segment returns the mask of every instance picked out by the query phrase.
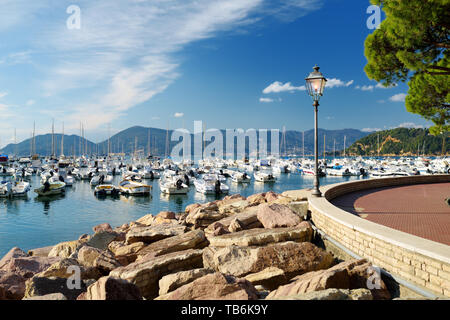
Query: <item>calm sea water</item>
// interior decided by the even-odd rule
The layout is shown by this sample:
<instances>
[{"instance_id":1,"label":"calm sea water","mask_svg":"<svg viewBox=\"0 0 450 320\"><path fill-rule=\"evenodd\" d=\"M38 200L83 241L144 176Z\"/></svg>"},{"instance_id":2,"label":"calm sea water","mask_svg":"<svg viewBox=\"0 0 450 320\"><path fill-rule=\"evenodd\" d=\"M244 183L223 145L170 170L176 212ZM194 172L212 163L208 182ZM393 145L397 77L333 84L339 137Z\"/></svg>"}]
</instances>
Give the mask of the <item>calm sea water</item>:
<instances>
[{"instance_id":1,"label":"calm sea water","mask_svg":"<svg viewBox=\"0 0 450 320\"><path fill-rule=\"evenodd\" d=\"M151 197L125 197L100 199L94 196L93 190L88 181L78 181L71 187L67 187L65 196L42 200L37 197L33 190L29 192L28 198L11 200L0 199L0 258L12 248L17 246L24 250L53 245L65 241L76 240L82 234L86 233L91 234L93 226L106 222L115 227L135 220L149 213L154 214L167 210L177 212L183 211L187 205L198 202L203 203L215 200L215 196L205 196L196 192L193 185L188 195L172 196L165 196L160 193L158 180L145 182L153 186ZM240 185L227 181L230 188L230 194L240 194L246 197L253 194L271 190L278 193L289 190L313 187L313 177L305 176L298 174L281 174L275 183L263 183L253 182L247 185ZM356 177L325 177L320 179L322 185L360 179ZM31 182L33 189L39 187L39 177L34 176ZM114 185L120 183L120 177L115 177Z\"/></svg>"}]
</instances>

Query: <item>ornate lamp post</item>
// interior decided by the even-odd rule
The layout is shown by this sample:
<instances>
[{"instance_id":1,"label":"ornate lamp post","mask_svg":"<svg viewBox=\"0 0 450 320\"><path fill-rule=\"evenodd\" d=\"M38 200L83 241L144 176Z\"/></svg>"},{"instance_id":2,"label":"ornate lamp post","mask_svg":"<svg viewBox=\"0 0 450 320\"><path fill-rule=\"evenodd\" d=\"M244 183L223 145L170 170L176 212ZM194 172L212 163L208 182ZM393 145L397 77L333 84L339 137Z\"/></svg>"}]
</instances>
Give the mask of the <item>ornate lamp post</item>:
<instances>
[{"instance_id":1,"label":"ornate lamp post","mask_svg":"<svg viewBox=\"0 0 450 320\"><path fill-rule=\"evenodd\" d=\"M313 98L313 104L315 111L315 173L314 188L312 192L312 196L320 197L321 193L319 189L318 162L318 109L320 97L322 96L327 80L319 70L320 69L317 65L312 69L314 69L305 80L306 80L306 87L310 96Z\"/></svg>"}]
</instances>

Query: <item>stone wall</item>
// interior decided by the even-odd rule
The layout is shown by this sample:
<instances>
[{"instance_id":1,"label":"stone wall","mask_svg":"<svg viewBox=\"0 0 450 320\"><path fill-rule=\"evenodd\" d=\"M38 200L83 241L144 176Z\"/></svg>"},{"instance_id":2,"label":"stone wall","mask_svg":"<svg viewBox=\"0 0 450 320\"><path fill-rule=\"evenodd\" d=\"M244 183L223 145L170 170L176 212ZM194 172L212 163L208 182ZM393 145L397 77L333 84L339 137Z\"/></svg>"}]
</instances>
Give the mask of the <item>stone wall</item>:
<instances>
[{"instance_id":1,"label":"stone wall","mask_svg":"<svg viewBox=\"0 0 450 320\"><path fill-rule=\"evenodd\" d=\"M435 294L450 297L450 246L431 241L367 221L332 205L329 201L341 195L360 190L388 186L428 183L450 182L450 175L434 175L432 176L421 176L364 180L333 185L321 188L325 196L320 198L309 197L309 204L312 220L319 229L351 251L369 260L375 265L384 269L390 273Z\"/></svg>"}]
</instances>

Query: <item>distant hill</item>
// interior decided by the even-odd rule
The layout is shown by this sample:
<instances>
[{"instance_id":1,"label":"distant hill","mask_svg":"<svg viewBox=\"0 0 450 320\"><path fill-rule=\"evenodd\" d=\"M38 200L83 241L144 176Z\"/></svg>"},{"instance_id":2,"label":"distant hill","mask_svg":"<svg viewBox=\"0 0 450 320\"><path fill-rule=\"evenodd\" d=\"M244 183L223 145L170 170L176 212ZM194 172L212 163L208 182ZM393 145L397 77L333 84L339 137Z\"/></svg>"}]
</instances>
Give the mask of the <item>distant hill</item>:
<instances>
[{"instance_id":1,"label":"distant hill","mask_svg":"<svg viewBox=\"0 0 450 320\"><path fill-rule=\"evenodd\" d=\"M63 145L64 149L63 155L70 156L74 154L80 154L82 149L87 149L89 153L96 149L96 144L88 140L76 135L64 135L64 141ZM30 156L32 143L32 138L23 141L17 144L9 144L3 148L0 152L5 154L21 156ZM39 135L35 137L35 153L44 156L50 156L52 152L52 134L47 134L43 135ZM55 155L61 155L61 148L62 134L54 134Z\"/></svg>"},{"instance_id":2,"label":"distant hill","mask_svg":"<svg viewBox=\"0 0 450 320\"><path fill-rule=\"evenodd\" d=\"M441 155L444 147L444 154L450 154L450 136L448 132L443 135L435 136L431 135L428 129L419 129L397 128L396 129L381 131L371 134L355 142L346 150L346 154L352 155L371 156L375 156L379 153L381 155L402 155L409 156L421 154L432 155Z\"/></svg>"},{"instance_id":3,"label":"distant hill","mask_svg":"<svg viewBox=\"0 0 450 320\"><path fill-rule=\"evenodd\" d=\"M149 152L149 144L151 154L160 156L164 156L166 152L166 140L167 130L163 129L135 126L124 130L110 137L109 142L109 151L112 153L119 153L123 152L129 154L139 151L146 156ZM332 130L319 129L318 133L319 139L319 153L322 154L324 149L323 144L325 134L326 150L328 153L335 148L341 151L344 147L344 137L346 137L346 145L350 145L359 139L368 135L369 133L354 129ZM97 143L87 140L82 140L78 135L64 135L64 154L68 156L81 154L80 150L87 149L87 153L105 155L108 151L108 140ZM286 131L285 139L286 143L284 144L283 135L280 130L279 137L280 152L282 155L289 154L302 155L303 137L302 131ZM16 144L10 144L3 148L0 152L11 155L26 156L30 156L31 146L31 138ZM36 153L42 155L51 155L51 134L35 136ZM314 130L309 130L304 132L305 150L305 154L309 155L313 154L314 148ZM56 146L56 155L61 155L61 134L55 134ZM174 141L170 141L172 136L173 130L169 130L169 153L178 142ZM270 132L268 132L268 147L270 150ZM191 135L192 147L195 138ZM226 136L225 131L221 130L225 138ZM226 141L224 141L224 149L226 145Z\"/></svg>"}]
</instances>

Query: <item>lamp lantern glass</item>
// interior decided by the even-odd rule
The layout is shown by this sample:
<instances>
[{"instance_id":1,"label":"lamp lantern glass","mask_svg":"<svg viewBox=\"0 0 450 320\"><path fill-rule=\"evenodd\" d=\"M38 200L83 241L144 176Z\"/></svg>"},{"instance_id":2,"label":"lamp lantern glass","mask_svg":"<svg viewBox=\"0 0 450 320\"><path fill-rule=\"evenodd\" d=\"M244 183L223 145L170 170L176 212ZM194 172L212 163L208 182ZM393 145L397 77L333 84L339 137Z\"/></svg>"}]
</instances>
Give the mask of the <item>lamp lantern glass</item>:
<instances>
[{"instance_id":1,"label":"lamp lantern glass","mask_svg":"<svg viewBox=\"0 0 450 320\"><path fill-rule=\"evenodd\" d=\"M305 80L306 80L306 87L310 96L312 97L314 101L319 101L321 96L323 95L324 90L327 80L319 70L320 69L317 65L312 69L314 69Z\"/></svg>"}]
</instances>

